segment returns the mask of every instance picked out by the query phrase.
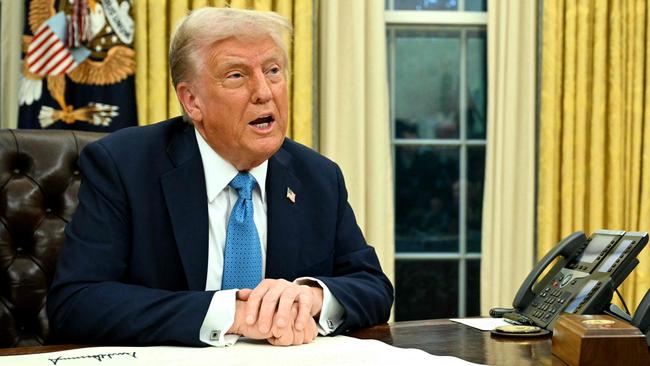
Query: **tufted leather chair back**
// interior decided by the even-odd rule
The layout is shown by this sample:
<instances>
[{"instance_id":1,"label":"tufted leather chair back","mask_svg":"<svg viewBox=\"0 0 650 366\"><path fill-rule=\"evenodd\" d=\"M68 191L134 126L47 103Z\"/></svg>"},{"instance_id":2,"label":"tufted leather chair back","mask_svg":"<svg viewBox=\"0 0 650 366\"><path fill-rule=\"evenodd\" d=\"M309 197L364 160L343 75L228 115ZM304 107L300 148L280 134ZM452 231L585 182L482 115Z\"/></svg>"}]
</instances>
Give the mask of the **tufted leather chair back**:
<instances>
[{"instance_id":1,"label":"tufted leather chair back","mask_svg":"<svg viewBox=\"0 0 650 366\"><path fill-rule=\"evenodd\" d=\"M64 228L76 209L80 175L77 166L78 155L84 146L105 134L99 133L57 130L6 130L0 130L0 347L31 346L43 344L49 332L45 306L46 295L54 274L57 257L64 240Z\"/></svg>"}]
</instances>

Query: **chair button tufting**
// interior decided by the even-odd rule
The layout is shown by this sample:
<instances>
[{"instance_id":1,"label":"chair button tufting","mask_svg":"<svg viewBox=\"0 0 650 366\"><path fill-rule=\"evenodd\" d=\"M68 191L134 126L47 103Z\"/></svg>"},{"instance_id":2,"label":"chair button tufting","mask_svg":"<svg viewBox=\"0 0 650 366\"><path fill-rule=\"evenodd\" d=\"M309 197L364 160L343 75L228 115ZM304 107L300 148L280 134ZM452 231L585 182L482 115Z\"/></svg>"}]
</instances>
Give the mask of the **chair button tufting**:
<instances>
[{"instance_id":1,"label":"chair button tufting","mask_svg":"<svg viewBox=\"0 0 650 366\"><path fill-rule=\"evenodd\" d=\"M42 344L48 337L50 326L43 310L43 303L47 285L52 283L58 257L64 237L62 230L77 206L77 192L83 173L79 164L79 151L105 134L56 130L10 130L0 128L0 348ZM0 365L4 365L3 359L0 355Z\"/></svg>"}]
</instances>

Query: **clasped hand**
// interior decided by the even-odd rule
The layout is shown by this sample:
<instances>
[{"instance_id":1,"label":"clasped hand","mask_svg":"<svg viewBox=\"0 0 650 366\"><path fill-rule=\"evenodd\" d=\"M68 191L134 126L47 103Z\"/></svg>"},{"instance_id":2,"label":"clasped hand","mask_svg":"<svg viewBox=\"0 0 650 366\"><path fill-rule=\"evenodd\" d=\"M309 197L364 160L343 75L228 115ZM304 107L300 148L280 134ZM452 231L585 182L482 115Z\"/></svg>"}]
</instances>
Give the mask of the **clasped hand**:
<instances>
[{"instance_id":1,"label":"clasped hand","mask_svg":"<svg viewBox=\"0 0 650 366\"><path fill-rule=\"evenodd\" d=\"M237 292L235 320L230 332L239 334L254 339L266 339L270 344L283 346L305 344L314 340L318 333L317 326L314 319L321 311L323 299L323 293L321 288L295 284L282 279L265 279L254 289L244 289Z\"/></svg>"}]
</instances>

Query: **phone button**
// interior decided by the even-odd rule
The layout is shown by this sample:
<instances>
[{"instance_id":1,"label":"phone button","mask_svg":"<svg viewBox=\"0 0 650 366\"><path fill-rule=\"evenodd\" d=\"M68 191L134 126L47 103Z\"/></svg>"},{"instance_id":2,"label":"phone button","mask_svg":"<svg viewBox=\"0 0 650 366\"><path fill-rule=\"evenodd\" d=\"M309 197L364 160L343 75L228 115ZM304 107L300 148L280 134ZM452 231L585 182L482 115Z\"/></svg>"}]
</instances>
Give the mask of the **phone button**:
<instances>
[{"instance_id":1,"label":"phone button","mask_svg":"<svg viewBox=\"0 0 650 366\"><path fill-rule=\"evenodd\" d=\"M567 274L562 280L560 286L560 288L562 288L566 286L572 279L572 274Z\"/></svg>"}]
</instances>

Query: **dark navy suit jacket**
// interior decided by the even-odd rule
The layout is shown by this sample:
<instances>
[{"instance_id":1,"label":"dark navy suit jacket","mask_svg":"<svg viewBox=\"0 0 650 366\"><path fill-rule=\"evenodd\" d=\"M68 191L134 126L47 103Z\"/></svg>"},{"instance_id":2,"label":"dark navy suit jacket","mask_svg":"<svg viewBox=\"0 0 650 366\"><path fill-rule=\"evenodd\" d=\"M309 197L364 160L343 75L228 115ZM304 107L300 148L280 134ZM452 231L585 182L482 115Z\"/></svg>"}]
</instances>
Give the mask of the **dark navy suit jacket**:
<instances>
[{"instance_id":1,"label":"dark navy suit jacket","mask_svg":"<svg viewBox=\"0 0 650 366\"><path fill-rule=\"evenodd\" d=\"M58 341L116 344L169 344L204 345L199 339L199 330L213 295L213 291L205 291L208 254L208 221L206 188L202 163L193 128L178 117L150 126L124 129L85 147L79 161L83 177L78 196L79 204L73 219L65 228L66 242L60 253L57 271L49 294L47 307L53 338ZM388 319L393 297L393 288L381 269L373 248L366 244L349 204L341 171L336 164L305 147L286 138L281 148L270 160L266 179L268 225L266 270L265 277L292 280L301 276L316 277L325 283L345 309L344 322L334 334L383 322ZM287 187L296 193L295 204L286 198Z\"/></svg>"}]
</instances>

